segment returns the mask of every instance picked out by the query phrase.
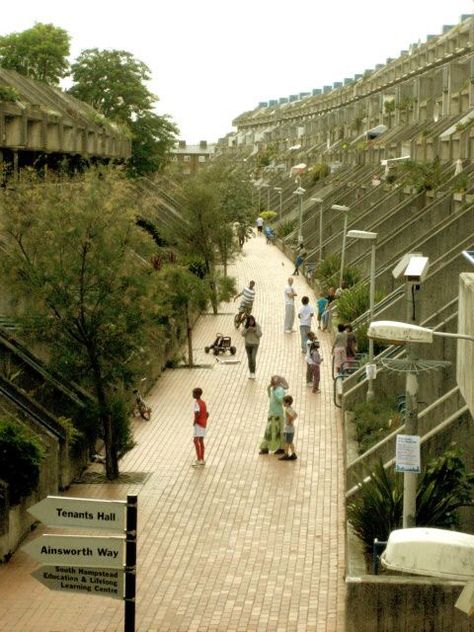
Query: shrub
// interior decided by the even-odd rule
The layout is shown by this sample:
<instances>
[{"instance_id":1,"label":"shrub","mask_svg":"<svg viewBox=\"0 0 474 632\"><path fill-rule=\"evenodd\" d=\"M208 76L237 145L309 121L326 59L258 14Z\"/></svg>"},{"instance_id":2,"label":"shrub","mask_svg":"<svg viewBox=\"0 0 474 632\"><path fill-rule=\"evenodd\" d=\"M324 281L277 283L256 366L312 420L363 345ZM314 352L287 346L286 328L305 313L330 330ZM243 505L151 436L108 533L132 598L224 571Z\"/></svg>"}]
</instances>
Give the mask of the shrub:
<instances>
[{"instance_id":1,"label":"shrub","mask_svg":"<svg viewBox=\"0 0 474 632\"><path fill-rule=\"evenodd\" d=\"M462 452L452 446L444 454L430 462L418 480L416 522L417 526L427 526L446 528L457 526L458 522L455 509L472 504L472 495L474 483L474 474L468 473L462 458ZM355 499L349 502L347 509L347 517L357 536L363 543L367 554L371 554L374 539L387 540L391 531L401 527L403 511L403 477L395 473L394 469L384 469L381 459L370 474L369 481L359 484L360 489Z\"/></svg>"},{"instance_id":2,"label":"shrub","mask_svg":"<svg viewBox=\"0 0 474 632\"><path fill-rule=\"evenodd\" d=\"M326 291L331 287L335 288L339 286L340 270L341 259L339 255L329 255L318 265L315 272L315 276L318 281L322 291ZM350 287L358 282L360 278L360 274L357 268L350 266L345 266L343 274L343 283L348 287Z\"/></svg>"},{"instance_id":3,"label":"shrub","mask_svg":"<svg viewBox=\"0 0 474 632\"><path fill-rule=\"evenodd\" d=\"M260 216L266 221L270 221L277 217L278 213L274 211L268 210L260 212Z\"/></svg>"},{"instance_id":4,"label":"shrub","mask_svg":"<svg viewBox=\"0 0 474 632\"><path fill-rule=\"evenodd\" d=\"M393 403L387 398L379 397L376 399L362 402L356 405L353 410L354 416L353 421L356 432L356 436L359 446L359 454L362 454L386 436L401 424L401 417Z\"/></svg>"},{"instance_id":5,"label":"shrub","mask_svg":"<svg viewBox=\"0 0 474 632\"><path fill-rule=\"evenodd\" d=\"M345 322L351 322L368 310L370 305L370 292L369 285L365 283L348 288L341 294L337 300L337 312L340 319ZM377 292L375 298L375 302L380 301L383 297L383 292Z\"/></svg>"},{"instance_id":6,"label":"shrub","mask_svg":"<svg viewBox=\"0 0 474 632\"><path fill-rule=\"evenodd\" d=\"M282 239L283 239L292 233L296 228L298 223L297 220L289 220L280 224L277 231L278 236Z\"/></svg>"},{"instance_id":7,"label":"shrub","mask_svg":"<svg viewBox=\"0 0 474 632\"><path fill-rule=\"evenodd\" d=\"M324 163L316 163L310 168L309 173L310 184L312 185L316 184L319 180L323 179L330 174L330 168L328 164Z\"/></svg>"},{"instance_id":8,"label":"shrub","mask_svg":"<svg viewBox=\"0 0 474 632\"><path fill-rule=\"evenodd\" d=\"M4 480L9 486L9 500L11 505L15 505L24 497L31 493L37 485L40 471L39 466L44 456L44 450L34 436L18 423L13 422L6 419L0 419L0 479Z\"/></svg>"},{"instance_id":9,"label":"shrub","mask_svg":"<svg viewBox=\"0 0 474 632\"><path fill-rule=\"evenodd\" d=\"M14 88L4 85L0 85L0 101L15 102L19 100L20 96L18 92Z\"/></svg>"},{"instance_id":10,"label":"shrub","mask_svg":"<svg viewBox=\"0 0 474 632\"><path fill-rule=\"evenodd\" d=\"M367 353L369 347L367 334L368 328L368 324L362 324L357 327L354 331L357 340L358 352L363 353ZM377 355L383 351L387 346L387 345L377 340L374 340L374 355Z\"/></svg>"}]
</instances>

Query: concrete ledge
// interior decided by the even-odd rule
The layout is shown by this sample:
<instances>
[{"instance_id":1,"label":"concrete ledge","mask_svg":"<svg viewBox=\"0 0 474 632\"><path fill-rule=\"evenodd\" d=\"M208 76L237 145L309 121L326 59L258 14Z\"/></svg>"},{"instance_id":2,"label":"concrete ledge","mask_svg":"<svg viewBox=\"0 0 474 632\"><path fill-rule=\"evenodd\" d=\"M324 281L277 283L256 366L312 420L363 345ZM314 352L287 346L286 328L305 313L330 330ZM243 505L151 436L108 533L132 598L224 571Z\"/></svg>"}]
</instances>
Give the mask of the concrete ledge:
<instances>
[{"instance_id":1,"label":"concrete ledge","mask_svg":"<svg viewBox=\"0 0 474 632\"><path fill-rule=\"evenodd\" d=\"M376 576L346 577L346 632L415 632L429 630L433 632L474 632L474 621L454 606L463 588L464 583L423 577L382 575Z\"/></svg>"}]
</instances>

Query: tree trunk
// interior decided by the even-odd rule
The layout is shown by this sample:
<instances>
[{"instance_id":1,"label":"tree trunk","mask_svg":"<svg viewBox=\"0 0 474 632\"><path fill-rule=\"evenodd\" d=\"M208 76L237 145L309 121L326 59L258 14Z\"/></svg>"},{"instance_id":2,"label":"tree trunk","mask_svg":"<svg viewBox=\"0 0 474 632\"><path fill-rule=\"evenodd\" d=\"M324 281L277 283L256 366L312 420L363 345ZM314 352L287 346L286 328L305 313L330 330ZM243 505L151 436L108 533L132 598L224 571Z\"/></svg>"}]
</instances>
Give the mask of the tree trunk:
<instances>
[{"instance_id":1,"label":"tree trunk","mask_svg":"<svg viewBox=\"0 0 474 632\"><path fill-rule=\"evenodd\" d=\"M96 394L99 405L99 414L103 429L106 458L106 475L109 480L117 479L119 475L118 459L116 447L115 448L114 431L111 413L108 405L104 387L99 363L96 357L92 357L91 362L93 371Z\"/></svg>"},{"instance_id":2,"label":"tree trunk","mask_svg":"<svg viewBox=\"0 0 474 632\"><path fill-rule=\"evenodd\" d=\"M214 316L215 315L217 315L218 309L217 290L216 286L216 282L214 278L213 277L210 281L210 291L211 289L210 296L211 304Z\"/></svg>"},{"instance_id":3,"label":"tree trunk","mask_svg":"<svg viewBox=\"0 0 474 632\"><path fill-rule=\"evenodd\" d=\"M186 304L185 313L185 318L187 335L188 349L188 367L192 367L194 363L193 361L192 338L192 328L190 324L189 313L189 308Z\"/></svg>"}]
</instances>

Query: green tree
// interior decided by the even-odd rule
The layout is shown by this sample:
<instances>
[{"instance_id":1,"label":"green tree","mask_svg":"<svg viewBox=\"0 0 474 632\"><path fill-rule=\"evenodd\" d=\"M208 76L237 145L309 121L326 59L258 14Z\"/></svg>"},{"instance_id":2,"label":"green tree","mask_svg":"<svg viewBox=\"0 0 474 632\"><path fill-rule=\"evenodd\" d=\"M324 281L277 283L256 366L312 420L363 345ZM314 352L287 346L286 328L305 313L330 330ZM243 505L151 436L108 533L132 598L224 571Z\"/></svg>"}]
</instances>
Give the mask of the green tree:
<instances>
[{"instance_id":1,"label":"green tree","mask_svg":"<svg viewBox=\"0 0 474 632\"><path fill-rule=\"evenodd\" d=\"M82 51L78 58L71 66L71 75L74 83L70 91L75 97L88 103L108 118L125 123L144 112L150 110L156 98L148 89L145 84L151 77L149 68L142 62L138 60L129 52L116 50L111 51L94 48Z\"/></svg>"},{"instance_id":2,"label":"green tree","mask_svg":"<svg viewBox=\"0 0 474 632\"><path fill-rule=\"evenodd\" d=\"M210 163L207 168L199 173L197 177L212 193L215 200L216 210L219 220L213 233L213 239L225 277L227 274L227 268L229 261L240 249L238 236L247 235L249 230L254 224L254 220L251 199L251 187L247 173L244 168L225 155Z\"/></svg>"},{"instance_id":3,"label":"green tree","mask_svg":"<svg viewBox=\"0 0 474 632\"><path fill-rule=\"evenodd\" d=\"M95 48L82 51L78 58L71 66L71 73L74 83L70 90L75 97L88 103L108 118L128 126L132 134L132 157L130 163L130 171L132 175L146 174L159 170L169 161L171 148L175 143L178 130L168 115L159 116L151 110L158 99L148 88L146 83L151 77L149 68L127 51L117 50L108 51Z\"/></svg>"},{"instance_id":4,"label":"green tree","mask_svg":"<svg viewBox=\"0 0 474 632\"><path fill-rule=\"evenodd\" d=\"M106 451L106 471L109 479L118 477L118 456L128 448L129 434L122 407L118 401L122 384L131 384L136 374L131 358L139 347L145 347L150 320L156 311L155 282L153 270L146 260L154 247L149 236L136 226L136 193L131 190L128 182L115 171L102 169L89 171L73 180L67 179L40 185L35 174L23 172L14 186L8 187L0 197L0 233L4 248L1 264L4 272L4 283L9 285L11 294L22 307L19 317L25 335L48 344L53 357L67 376L79 379L96 394L98 405L98 417Z\"/></svg>"},{"instance_id":5,"label":"green tree","mask_svg":"<svg viewBox=\"0 0 474 632\"><path fill-rule=\"evenodd\" d=\"M6 69L14 70L23 75L54 86L59 84L60 79L68 74L69 64L67 59L70 53L70 37L66 31L51 24L36 23L33 27L22 32L9 34L0 38L0 66Z\"/></svg>"},{"instance_id":6,"label":"green tree","mask_svg":"<svg viewBox=\"0 0 474 632\"><path fill-rule=\"evenodd\" d=\"M134 175L150 174L162 170L169 162L171 158L171 150L175 144L178 129L167 115L159 116L152 112L145 112L129 123L132 134L132 154L129 165L130 172Z\"/></svg>"},{"instance_id":7,"label":"green tree","mask_svg":"<svg viewBox=\"0 0 474 632\"><path fill-rule=\"evenodd\" d=\"M193 317L206 307L208 296L208 285L187 269L176 266L166 268L158 275L158 282L160 295L163 299L160 306L160 310L170 319L174 316L178 320L183 316L185 322L188 350L188 364L191 368L194 364L193 357L192 335L193 323Z\"/></svg>"}]
</instances>

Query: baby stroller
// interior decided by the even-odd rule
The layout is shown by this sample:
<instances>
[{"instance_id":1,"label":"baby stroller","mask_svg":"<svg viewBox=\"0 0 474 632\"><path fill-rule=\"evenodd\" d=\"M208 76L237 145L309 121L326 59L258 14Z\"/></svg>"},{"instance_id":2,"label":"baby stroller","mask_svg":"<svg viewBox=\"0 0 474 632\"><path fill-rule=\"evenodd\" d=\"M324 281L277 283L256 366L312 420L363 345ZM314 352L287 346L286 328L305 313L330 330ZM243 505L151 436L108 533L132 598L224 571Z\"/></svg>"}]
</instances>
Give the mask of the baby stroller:
<instances>
[{"instance_id":1,"label":"baby stroller","mask_svg":"<svg viewBox=\"0 0 474 632\"><path fill-rule=\"evenodd\" d=\"M229 351L231 355L235 355L236 351L236 347L231 345L231 336L225 336L221 333L217 333L214 343L209 346L204 347L207 354L211 349L216 356L227 351Z\"/></svg>"}]
</instances>

